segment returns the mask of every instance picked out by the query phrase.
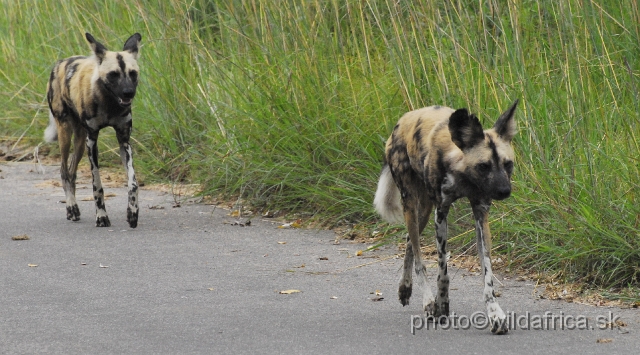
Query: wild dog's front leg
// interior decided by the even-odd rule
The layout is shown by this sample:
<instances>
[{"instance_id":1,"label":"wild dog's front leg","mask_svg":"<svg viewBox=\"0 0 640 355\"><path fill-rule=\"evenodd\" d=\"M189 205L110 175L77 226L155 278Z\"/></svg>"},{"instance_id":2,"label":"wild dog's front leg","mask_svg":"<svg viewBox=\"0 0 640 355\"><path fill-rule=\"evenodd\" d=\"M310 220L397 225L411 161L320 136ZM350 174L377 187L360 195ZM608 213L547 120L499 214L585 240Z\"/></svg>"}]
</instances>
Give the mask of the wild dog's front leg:
<instances>
[{"instance_id":1,"label":"wild dog's front leg","mask_svg":"<svg viewBox=\"0 0 640 355\"><path fill-rule=\"evenodd\" d=\"M139 210L138 205L138 185L133 166L133 157L131 145L129 143L131 128L131 121L129 116L129 119L123 128L116 127L116 133L120 148L120 155L128 177L128 196L127 221L132 229L137 227Z\"/></svg>"},{"instance_id":2,"label":"wild dog's front leg","mask_svg":"<svg viewBox=\"0 0 640 355\"><path fill-rule=\"evenodd\" d=\"M449 210L449 205L438 207L435 214L436 237L438 257L439 274L437 278L437 287L438 289L436 297L434 317L449 316L449 280L447 264L447 244L448 232L447 217Z\"/></svg>"},{"instance_id":3,"label":"wild dog's front leg","mask_svg":"<svg viewBox=\"0 0 640 355\"><path fill-rule=\"evenodd\" d=\"M93 194L96 206L96 227L110 227L110 222L106 210L104 199L104 193L99 173L97 140L98 138L98 130L94 131L88 131L87 140L87 152L91 167L93 188Z\"/></svg>"},{"instance_id":4,"label":"wild dog's front leg","mask_svg":"<svg viewBox=\"0 0 640 355\"><path fill-rule=\"evenodd\" d=\"M491 332L497 334L504 334L508 332L508 326L505 314L497 302L493 286L493 277L490 254L491 252L491 236L488 223L488 212L491 202L488 201L477 203L472 203L472 208L475 219L477 242L478 253L484 277L484 290L483 294L489 320L491 327Z\"/></svg>"}]
</instances>

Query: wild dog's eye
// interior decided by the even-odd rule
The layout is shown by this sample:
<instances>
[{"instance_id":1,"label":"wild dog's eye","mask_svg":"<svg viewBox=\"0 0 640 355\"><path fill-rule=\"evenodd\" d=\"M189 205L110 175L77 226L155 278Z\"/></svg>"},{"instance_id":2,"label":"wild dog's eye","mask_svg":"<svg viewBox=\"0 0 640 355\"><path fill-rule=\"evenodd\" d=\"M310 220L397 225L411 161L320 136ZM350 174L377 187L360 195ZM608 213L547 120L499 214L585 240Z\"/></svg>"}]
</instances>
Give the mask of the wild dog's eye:
<instances>
[{"instance_id":1,"label":"wild dog's eye","mask_svg":"<svg viewBox=\"0 0 640 355\"><path fill-rule=\"evenodd\" d=\"M487 173L491 171L491 163L489 162L485 162L477 165L477 169L482 173Z\"/></svg>"},{"instance_id":2,"label":"wild dog's eye","mask_svg":"<svg viewBox=\"0 0 640 355\"><path fill-rule=\"evenodd\" d=\"M115 72L109 72L107 75L107 80L110 82L114 82L118 80L120 76L120 74L121 73L113 71Z\"/></svg>"},{"instance_id":3,"label":"wild dog's eye","mask_svg":"<svg viewBox=\"0 0 640 355\"><path fill-rule=\"evenodd\" d=\"M129 74L130 79L134 82L136 82L138 78L138 73L135 71L130 71Z\"/></svg>"},{"instance_id":4,"label":"wild dog's eye","mask_svg":"<svg viewBox=\"0 0 640 355\"><path fill-rule=\"evenodd\" d=\"M513 162L511 161L506 161L504 164L504 168L510 175L513 170Z\"/></svg>"}]
</instances>

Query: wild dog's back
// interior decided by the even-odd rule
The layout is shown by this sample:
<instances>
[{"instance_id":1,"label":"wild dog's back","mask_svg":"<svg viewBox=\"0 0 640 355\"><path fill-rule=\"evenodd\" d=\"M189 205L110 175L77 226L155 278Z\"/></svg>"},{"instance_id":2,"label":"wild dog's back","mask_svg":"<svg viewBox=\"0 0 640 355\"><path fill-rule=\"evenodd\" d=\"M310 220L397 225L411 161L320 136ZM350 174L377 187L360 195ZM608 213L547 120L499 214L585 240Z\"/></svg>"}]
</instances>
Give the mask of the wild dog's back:
<instances>
[{"instance_id":1,"label":"wild dog's back","mask_svg":"<svg viewBox=\"0 0 640 355\"><path fill-rule=\"evenodd\" d=\"M392 165L397 169L404 170L408 168L407 161L415 171L422 172L424 168L423 164L430 147L434 146L432 140L433 140L434 132L444 128L447 132L442 132L448 134L447 122L449 118L454 111L452 108L441 106L431 106L408 112L401 117L394 129L386 144L386 163Z\"/></svg>"}]
</instances>

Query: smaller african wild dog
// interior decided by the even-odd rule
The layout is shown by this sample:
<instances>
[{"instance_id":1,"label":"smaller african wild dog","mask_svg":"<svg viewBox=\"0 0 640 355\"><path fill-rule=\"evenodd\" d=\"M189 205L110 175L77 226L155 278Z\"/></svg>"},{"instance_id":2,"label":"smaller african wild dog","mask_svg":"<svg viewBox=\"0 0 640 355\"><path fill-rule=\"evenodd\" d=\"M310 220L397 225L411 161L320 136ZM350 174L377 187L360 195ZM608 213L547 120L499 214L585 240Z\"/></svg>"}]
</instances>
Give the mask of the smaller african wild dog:
<instances>
[{"instance_id":1,"label":"smaller african wild dog","mask_svg":"<svg viewBox=\"0 0 640 355\"><path fill-rule=\"evenodd\" d=\"M379 180L374 202L375 208L384 219L390 222L404 222L408 231L407 243L402 276L399 287L399 298L403 306L408 304L412 291L412 263L418 277L418 283L423 290L423 309L436 319L449 316L449 280L446 257L447 229L447 217L451 204L463 196L469 199L475 221L478 253L484 276L484 300L486 305L492 333L503 334L508 332L505 314L498 304L494 293L490 253L491 249L491 237L488 221L488 213L492 200L502 200L510 196L514 154L510 143L517 130L513 116L518 100L498 118L492 129L483 130L478 118L464 109L454 110L448 107L432 106L406 113L398 122L386 144L385 163ZM427 283L426 269L421 260L419 239L434 206L439 272L437 279L437 292L435 300Z\"/></svg>"},{"instance_id":2,"label":"smaller african wild dog","mask_svg":"<svg viewBox=\"0 0 640 355\"><path fill-rule=\"evenodd\" d=\"M92 56L76 56L61 60L56 63L51 73L47 88L47 99L50 110L49 124L44 134L45 140L49 142L59 140L61 159L61 178L66 197L67 220L77 221L81 218L75 196L77 167L84 151L85 139L93 178L93 194L96 206L96 227L109 227L110 223L105 207L103 190L99 174L97 138L101 129L107 126L114 127L120 150L120 155L128 177L128 197L127 220L131 228L137 227L138 219L138 185L133 168L132 149L129 142L132 129L131 107L138 83L139 69L137 62L141 37L139 33L134 34L125 42L123 51L117 52L109 51L90 34L86 32L86 38L93 52ZM72 135L74 135L74 150L70 163L68 159L71 145Z\"/></svg>"}]
</instances>

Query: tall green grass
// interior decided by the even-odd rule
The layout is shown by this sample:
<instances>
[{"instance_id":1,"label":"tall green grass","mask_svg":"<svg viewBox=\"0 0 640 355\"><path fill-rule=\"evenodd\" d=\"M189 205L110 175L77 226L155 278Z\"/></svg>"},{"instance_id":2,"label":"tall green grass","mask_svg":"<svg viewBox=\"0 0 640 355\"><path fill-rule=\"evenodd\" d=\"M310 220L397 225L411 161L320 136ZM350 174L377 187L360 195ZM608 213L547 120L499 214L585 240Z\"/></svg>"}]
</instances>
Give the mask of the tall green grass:
<instances>
[{"instance_id":1,"label":"tall green grass","mask_svg":"<svg viewBox=\"0 0 640 355\"><path fill-rule=\"evenodd\" d=\"M208 193L243 196L259 206L309 212L331 223L375 221L371 203L382 160L384 142L398 118L406 111L432 104L471 108L488 128L513 99L522 99L516 116L521 130L515 140L517 156L513 198L496 204L492 213L496 249L519 265L608 286L638 285L640 268L639 141L640 9L635 1L544 0L536 1L317 1L243 1L171 0L163 2L21 1L2 1L0 12L0 139L13 142L24 134L20 143L38 145L48 117L43 94L51 65L57 59L89 51L82 34L88 30L111 49L120 49L125 39L136 30L143 35L140 64L143 75L134 107L134 135L138 169L146 180L185 180L202 183ZM459 247L472 244L468 208L458 202L451 223ZM118 162L113 138L103 133L101 160Z\"/></svg>"}]
</instances>

